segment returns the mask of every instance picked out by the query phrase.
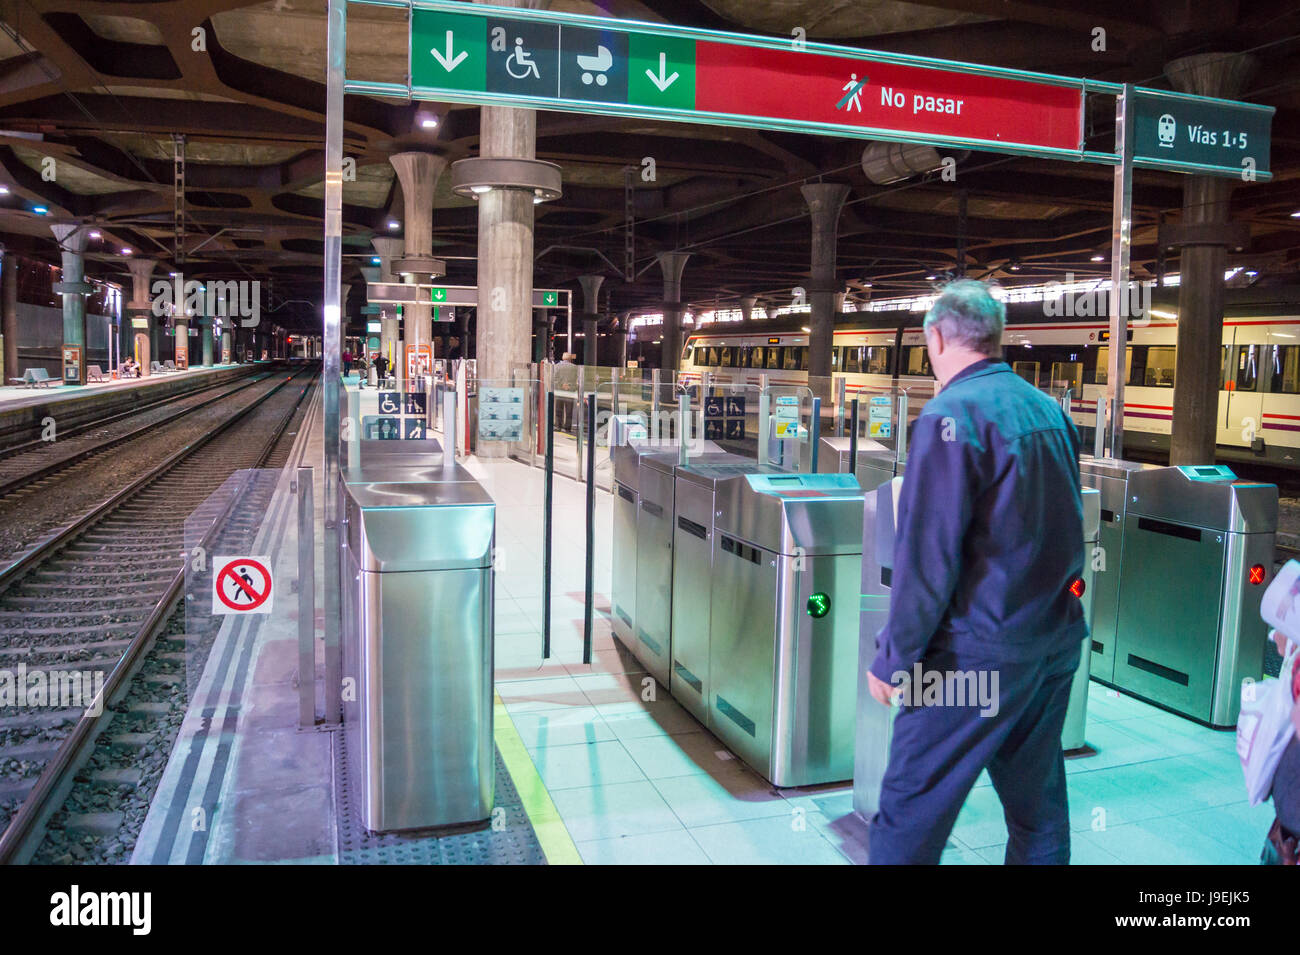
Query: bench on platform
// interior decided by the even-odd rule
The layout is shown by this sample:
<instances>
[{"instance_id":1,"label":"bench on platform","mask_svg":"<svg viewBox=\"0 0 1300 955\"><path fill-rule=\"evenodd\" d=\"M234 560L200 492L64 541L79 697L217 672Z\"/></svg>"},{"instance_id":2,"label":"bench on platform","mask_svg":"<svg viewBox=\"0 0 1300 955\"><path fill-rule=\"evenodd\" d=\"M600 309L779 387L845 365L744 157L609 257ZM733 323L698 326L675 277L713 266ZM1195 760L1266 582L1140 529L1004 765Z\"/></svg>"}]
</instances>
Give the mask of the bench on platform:
<instances>
[{"instance_id":1,"label":"bench on platform","mask_svg":"<svg viewBox=\"0 0 1300 955\"><path fill-rule=\"evenodd\" d=\"M11 378L10 383L30 388L45 387L56 383L55 379L51 379L46 369L42 367L26 369L21 378Z\"/></svg>"},{"instance_id":2,"label":"bench on platform","mask_svg":"<svg viewBox=\"0 0 1300 955\"><path fill-rule=\"evenodd\" d=\"M87 382L104 382L109 380L98 364L92 364L87 366Z\"/></svg>"}]
</instances>

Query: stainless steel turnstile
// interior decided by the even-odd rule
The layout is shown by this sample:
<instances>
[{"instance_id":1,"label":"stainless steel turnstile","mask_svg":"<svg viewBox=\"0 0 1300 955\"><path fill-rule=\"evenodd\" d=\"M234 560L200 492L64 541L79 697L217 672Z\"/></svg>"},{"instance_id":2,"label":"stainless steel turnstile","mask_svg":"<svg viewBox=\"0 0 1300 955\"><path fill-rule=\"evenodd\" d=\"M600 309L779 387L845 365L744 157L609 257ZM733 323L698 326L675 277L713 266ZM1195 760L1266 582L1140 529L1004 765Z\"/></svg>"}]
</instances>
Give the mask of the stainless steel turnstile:
<instances>
[{"instance_id":1,"label":"stainless steel turnstile","mask_svg":"<svg viewBox=\"0 0 1300 955\"><path fill-rule=\"evenodd\" d=\"M852 469L865 493L872 491L901 472L901 466L896 459L896 451L870 438L858 438L856 467ZM849 471L850 438L845 436L821 437L819 444L818 471L828 473L844 473Z\"/></svg>"},{"instance_id":2,"label":"stainless steel turnstile","mask_svg":"<svg viewBox=\"0 0 1300 955\"><path fill-rule=\"evenodd\" d=\"M1268 627L1260 618L1260 601L1272 574L1278 506L1277 485L1240 482L1226 465L1157 468L1131 473L1127 482L1128 500L1124 518L1113 685L1211 726L1234 726L1240 706L1239 689L1243 678L1262 679L1263 653Z\"/></svg>"},{"instance_id":3,"label":"stainless steel turnstile","mask_svg":"<svg viewBox=\"0 0 1300 955\"><path fill-rule=\"evenodd\" d=\"M1091 629L1094 609L1097 557L1096 550L1099 545L1100 521L1100 491L1093 488L1082 488L1082 497L1084 561L1079 596L1083 605L1085 621ZM1091 634L1084 637L1081 649L1081 658L1072 683L1067 711L1062 733L1062 745L1066 753L1086 749L1086 720L1091 658Z\"/></svg>"},{"instance_id":4,"label":"stainless steel turnstile","mask_svg":"<svg viewBox=\"0 0 1300 955\"><path fill-rule=\"evenodd\" d=\"M1114 680L1115 646L1118 616L1120 566L1122 557L1124 520L1130 497L1128 483L1131 476L1153 469L1157 466L1128 461L1085 457L1080 462L1081 481L1084 487L1097 489L1100 494L1099 552L1096 562L1098 569L1091 588L1093 617L1090 623L1090 668L1092 677L1110 683Z\"/></svg>"},{"instance_id":5,"label":"stainless steel turnstile","mask_svg":"<svg viewBox=\"0 0 1300 955\"><path fill-rule=\"evenodd\" d=\"M720 487L752 473L781 473L775 468L759 466L753 459L723 454L706 456L676 469L673 542L671 651L672 663L669 686L672 696L703 723L708 723L712 588L716 503Z\"/></svg>"},{"instance_id":6,"label":"stainless steel turnstile","mask_svg":"<svg viewBox=\"0 0 1300 955\"><path fill-rule=\"evenodd\" d=\"M852 774L856 684L858 596L861 568L863 495L854 476L843 474L749 474L718 486L715 508L709 656L709 727L748 764L777 786L798 786L848 779Z\"/></svg>"},{"instance_id":7,"label":"stainless steel turnstile","mask_svg":"<svg viewBox=\"0 0 1300 955\"><path fill-rule=\"evenodd\" d=\"M478 822L490 818L494 796L494 752L492 719L494 502L468 472L456 465L440 468L355 468L345 473L343 630L344 674L355 681L356 699L345 704L350 774L363 825L373 831L386 831Z\"/></svg>"},{"instance_id":8,"label":"stainless steel turnstile","mask_svg":"<svg viewBox=\"0 0 1300 955\"><path fill-rule=\"evenodd\" d=\"M614 475L613 534L611 589L612 626L615 635L628 649L637 655L637 642L635 626L638 548L639 474L641 457L648 454L660 454L676 460L677 453L675 441L645 439L614 446L611 450Z\"/></svg>"},{"instance_id":9,"label":"stainless steel turnstile","mask_svg":"<svg viewBox=\"0 0 1300 955\"><path fill-rule=\"evenodd\" d=\"M641 454L639 463L636 558L635 639L629 648L649 673L665 687L670 684L670 658L673 546L674 478L677 453Z\"/></svg>"}]
</instances>

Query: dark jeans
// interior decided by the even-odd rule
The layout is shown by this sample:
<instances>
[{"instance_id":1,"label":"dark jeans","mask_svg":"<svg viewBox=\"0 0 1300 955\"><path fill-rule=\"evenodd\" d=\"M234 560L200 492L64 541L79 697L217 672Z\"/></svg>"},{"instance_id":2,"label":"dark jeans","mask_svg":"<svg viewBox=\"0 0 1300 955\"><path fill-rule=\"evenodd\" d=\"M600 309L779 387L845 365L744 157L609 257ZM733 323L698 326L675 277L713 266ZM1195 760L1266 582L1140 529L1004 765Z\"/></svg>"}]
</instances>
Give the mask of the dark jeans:
<instances>
[{"instance_id":1,"label":"dark jeans","mask_svg":"<svg viewBox=\"0 0 1300 955\"><path fill-rule=\"evenodd\" d=\"M554 402L556 421L556 430L572 433L574 428L575 410L575 399L556 396Z\"/></svg>"},{"instance_id":2,"label":"dark jeans","mask_svg":"<svg viewBox=\"0 0 1300 955\"><path fill-rule=\"evenodd\" d=\"M1004 809L1009 836L1005 858L1006 864L1066 864L1069 860L1069 826L1066 784L1061 737L1073 675L1079 661L1079 645L1044 660L1008 663L950 651L935 651L924 660L925 670L997 673L997 714L982 717L980 705L905 706L898 712L878 811L869 829L869 861L873 864L937 864L961 808L982 770L987 768Z\"/></svg>"}]
</instances>

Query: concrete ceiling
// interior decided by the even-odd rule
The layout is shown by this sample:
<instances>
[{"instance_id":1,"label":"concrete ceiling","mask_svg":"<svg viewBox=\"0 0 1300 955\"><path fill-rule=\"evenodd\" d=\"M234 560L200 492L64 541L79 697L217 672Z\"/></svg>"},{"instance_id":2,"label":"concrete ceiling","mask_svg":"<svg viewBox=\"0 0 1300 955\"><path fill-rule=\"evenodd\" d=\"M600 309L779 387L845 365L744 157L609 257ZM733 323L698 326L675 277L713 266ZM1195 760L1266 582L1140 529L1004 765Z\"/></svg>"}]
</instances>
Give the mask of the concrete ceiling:
<instances>
[{"instance_id":1,"label":"concrete ceiling","mask_svg":"<svg viewBox=\"0 0 1300 955\"><path fill-rule=\"evenodd\" d=\"M0 200L0 231L7 246L54 261L51 220L92 219L105 238L91 250L93 275L123 278L122 247L170 261L174 227L173 136L185 136L187 272L199 277L274 277L276 293L287 300L319 300L321 283L325 0L154 0L0 0L0 178L12 191ZM564 285L587 271L604 272L612 309L652 308L662 295L654 254L671 249L691 250L684 284L691 300L728 302L748 293L783 299L808 276L809 223L798 185L820 175L852 186L841 226L840 273L845 282L871 280L874 295L923 291L927 274L955 268L961 189L966 197L966 270L1013 282L1103 271L1090 257L1109 246L1111 181L1107 168L977 153L961 162L956 183L921 177L890 186L870 185L860 167L861 141L545 112L539 115L537 154L565 168L565 197L537 209L538 285ZM552 0L551 9L789 37L799 27L812 40L1158 86L1167 61L1187 53L1253 51L1262 64L1244 98L1274 105L1273 182L1235 190L1233 213L1251 224L1252 248L1233 260L1257 262L1262 281L1285 279L1300 266L1300 143L1300 10L1292 0L1212 3L1184 0L606 0ZM357 160L357 180L345 184L346 281L359 283L372 235L392 235L388 221L402 218L403 196L387 157L405 149L427 149L453 160L477 153L477 108L357 96L348 98L345 153ZM403 82L405 65L404 11L354 6L349 10L348 73L368 80ZM1180 176L1144 172L1137 175L1134 265L1140 275L1155 269L1157 219L1176 220L1183 200ZM474 282L476 214L473 203L451 196L445 176L435 198L434 239L456 282ZM623 282L625 169L655 157L657 181L635 180L635 281ZM1090 143L1107 149L1113 128L1101 98L1089 117ZM304 327L317 320L312 305L285 307ZM1092 30L1106 29L1107 52L1092 50ZM45 158L54 157L58 174L51 183L41 175ZM429 110L442 118L436 131L419 127ZM193 29L205 30L206 51L193 50ZM48 218L27 211L37 203L51 209Z\"/></svg>"}]
</instances>

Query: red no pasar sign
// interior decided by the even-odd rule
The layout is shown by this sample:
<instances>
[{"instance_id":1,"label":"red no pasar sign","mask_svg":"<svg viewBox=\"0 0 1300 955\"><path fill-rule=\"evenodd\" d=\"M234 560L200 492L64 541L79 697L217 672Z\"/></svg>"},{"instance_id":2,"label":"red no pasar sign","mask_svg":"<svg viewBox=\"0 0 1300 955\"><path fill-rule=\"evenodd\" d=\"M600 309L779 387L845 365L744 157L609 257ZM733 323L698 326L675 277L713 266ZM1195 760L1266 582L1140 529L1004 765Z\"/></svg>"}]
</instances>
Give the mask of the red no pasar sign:
<instances>
[{"instance_id":1,"label":"red no pasar sign","mask_svg":"<svg viewBox=\"0 0 1300 955\"><path fill-rule=\"evenodd\" d=\"M1079 150L1083 97L1079 88L873 61L868 56L848 57L696 41L696 110L887 130L924 136L942 136L1074 151ZM852 101L836 108L850 91L844 88L854 74L868 82L860 91L860 111Z\"/></svg>"}]
</instances>

